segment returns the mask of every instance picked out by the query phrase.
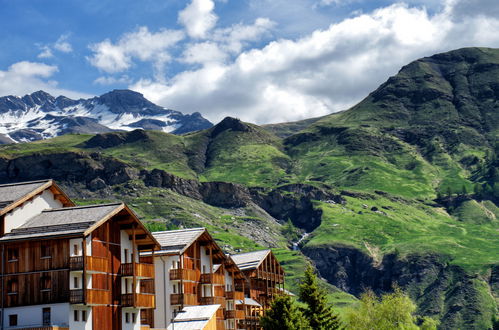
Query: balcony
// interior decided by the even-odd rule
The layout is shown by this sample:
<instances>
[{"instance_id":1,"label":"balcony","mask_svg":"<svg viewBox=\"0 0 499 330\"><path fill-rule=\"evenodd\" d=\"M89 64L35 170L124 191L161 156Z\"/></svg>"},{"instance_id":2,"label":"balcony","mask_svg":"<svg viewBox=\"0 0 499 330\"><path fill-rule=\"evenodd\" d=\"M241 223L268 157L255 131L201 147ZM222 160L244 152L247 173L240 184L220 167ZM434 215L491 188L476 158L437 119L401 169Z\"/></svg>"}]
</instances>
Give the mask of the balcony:
<instances>
[{"instance_id":1,"label":"balcony","mask_svg":"<svg viewBox=\"0 0 499 330\"><path fill-rule=\"evenodd\" d=\"M129 293L127 294L122 294L121 297L121 305L124 307L129 307L150 308L155 308L155 295L153 294L137 293Z\"/></svg>"},{"instance_id":2,"label":"balcony","mask_svg":"<svg viewBox=\"0 0 499 330\"><path fill-rule=\"evenodd\" d=\"M70 304L81 304L85 303L89 305L107 305L111 304L111 293L109 290L93 289L86 289L86 298L84 300L83 289L77 289L75 290L70 290Z\"/></svg>"},{"instance_id":3,"label":"balcony","mask_svg":"<svg viewBox=\"0 0 499 330\"><path fill-rule=\"evenodd\" d=\"M223 275L208 273L204 274L201 274L201 278L200 282L204 284L213 284L224 285L225 281L225 277Z\"/></svg>"},{"instance_id":4,"label":"balcony","mask_svg":"<svg viewBox=\"0 0 499 330\"><path fill-rule=\"evenodd\" d=\"M109 264L109 259L101 257L86 256L85 261L86 271L91 273L94 272L103 273L107 273L111 272ZM70 258L69 267L71 271L83 271L84 262L83 264L84 256L75 256Z\"/></svg>"},{"instance_id":5,"label":"balcony","mask_svg":"<svg viewBox=\"0 0 499 330\"><path fill-rule=\"evenodd\" d=\"M244 292L238 291L226 291L225 294L226 299L229 300L243 300L244 298Z\"/></svg>"},{"instance_id":6,"label":"balcony","mask_svg":"<svg viewBox=\"0 0 499 330\"><path fill-rule=\"evenodd\" d=\"M195 294L171 294L170 297L170 304L173 305L189 305L187 306L194 305L198 305L197 300L198 302L197 295Z\"/></svg>"},{"instance_id":7,"label":"balcony","mask_svg":"<svg viewBox=\"0 0 499 330\"><path fill-rule=\"evenodd\" d=\"M9 327L9 329L24 330L69 330L69 328L68 326L48 325L33 325L31 326L24 326L14 327L16 328Z\"/></svg>"},{"instance_id":8,"label":"balcony","mask_svg":"<svg viewBox=\"0 0 499 330\"><path fill-rule=\"evenodd\" d=\"M139 278L154 278L154 265L152 264L140 263L135 263L135 276ZM130 277L133 276L134 264L132 263L125 263L121 264L121 275L126 277Z\"/></svg>"},{"instance_id":9,"label":"balcony","mask_svg":"<svg viewBox=\"0 0 499 330\"><path fill-rule=\"evenodd\" d=\"M170 269L169 274L170 272L170 280L180 280L195 281L199 281L199 277L200 273L198 270L190 269Z\"/></svg>"},{"instance_id":10,"label":"balcony","mask_svg":"<svg viewBox=\"0 0 499 330\"><path fill-rule=\"evenodd\" d=\"M246 316L244 311L242 310L228 310L226 311L225 312L225 319L244 319Z\"/></svg>"},{"instance_id":11,"label":"balcony","mask_svg":"<svg viewBox=\"0 0 499 330\"><path fill-rule=\"evenodd\" d=\"M225 299L224 297L220 297L216 296L214 297L200 297L199 301L201 305L211 305L218 304L222 306L225 306Z\"/></svg>"}]
</instances>

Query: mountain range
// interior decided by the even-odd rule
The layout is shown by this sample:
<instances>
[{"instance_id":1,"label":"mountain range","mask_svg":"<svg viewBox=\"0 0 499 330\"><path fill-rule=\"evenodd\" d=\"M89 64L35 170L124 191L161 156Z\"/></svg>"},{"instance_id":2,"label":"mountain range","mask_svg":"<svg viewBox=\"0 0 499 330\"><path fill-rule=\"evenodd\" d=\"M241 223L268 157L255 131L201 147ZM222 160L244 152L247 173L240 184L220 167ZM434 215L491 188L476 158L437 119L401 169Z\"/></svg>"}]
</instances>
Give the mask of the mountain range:
<instances>
[{"instance_id":1,"label":"mountain range","mask_svg":"<svg viewBox=\"0 0 499 330\"><path fill-rule=\"evenodd\" d=\"M213 125L197 112L186 115L177 111L158 106L144 98L142 94L129 90L114 90L101 96L88 99L73 100L63 96L54 97L43 91L38 91L22 97L12 96L0 97L0 143L25 142L49 138L70 133L101 133L119 130L126 131L135 129L158 130L177 134L181 134L211 127Z\"/></svg>"},{"instance_id":2,"label":"mountain range","mask_svg":"<svg viewBox=\"0 0 499 330\"><path fill-rule=\"evenodd\" d=\"M239 252L271 246L286 271L286 286L295 292L306 263L311 262L316 268L335 308L342 314L368 288L377 293L390 292L395 284L405 290L418 305L417 313L439 319L439 329L490 329L497 320L499 299L499 49L465 48L420 59L407 65L351 109L323 117L298 122L259 126L228 117L212 127L180 135L158 131L118 131L95 134L70 134L35 142L0 146L0 183L53 177L82 204L123 200L133 207L151 230L197 226L207 227L226 252Z\"/></svg>"}]
</instances>

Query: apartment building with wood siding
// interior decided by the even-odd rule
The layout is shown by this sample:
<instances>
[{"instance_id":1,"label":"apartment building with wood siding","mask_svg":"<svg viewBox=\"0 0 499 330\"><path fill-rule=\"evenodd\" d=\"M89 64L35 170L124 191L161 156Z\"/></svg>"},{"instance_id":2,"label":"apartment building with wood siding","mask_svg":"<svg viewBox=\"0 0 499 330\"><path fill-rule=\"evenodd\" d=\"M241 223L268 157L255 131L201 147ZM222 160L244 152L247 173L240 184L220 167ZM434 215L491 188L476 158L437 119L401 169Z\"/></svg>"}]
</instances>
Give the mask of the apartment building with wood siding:
<instances>
[{"instance_id":1,"label":"apartment building with wood siding","mask_svg":"<svg viewBox=\"0 0 499 330\"><path fill-rule=\"evenodd\" d=\"M154 266L151 258L139 258L140 252L159 249L158 243L129 208L122 203L82 206L77 207L52 180L0 185L0 248L1 258L0 281L1 289L0 310L0 329L141 329L141 311L155 308L154 281ZM144 323L152 323L153 319L144 319Z\"/></svg>"}]
</instances>

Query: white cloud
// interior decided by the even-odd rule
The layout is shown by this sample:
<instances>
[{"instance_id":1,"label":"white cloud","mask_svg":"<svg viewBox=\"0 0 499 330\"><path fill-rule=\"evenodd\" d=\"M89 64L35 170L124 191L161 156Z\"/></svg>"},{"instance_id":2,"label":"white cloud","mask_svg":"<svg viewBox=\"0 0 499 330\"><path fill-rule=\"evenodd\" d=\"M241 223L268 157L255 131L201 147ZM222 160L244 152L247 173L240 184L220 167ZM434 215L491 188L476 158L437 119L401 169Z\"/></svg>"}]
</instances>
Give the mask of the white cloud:
<instances>
[{"instance_id":1,"label":"white cloud","mask_svg":"<svg viewBox=\"0 0 499 330\"><path fill-rule=\"evenodd\" d=\"M232 60L218 61L209 61L198 69L181 72L166 82L143 79L130 86L161 105L187 112L199 111L213 121L217 121L227 115L237 116L244 120L261 123L295 120L322 115L345 109L359 101L407 63L420 57L467 46L499 47L499 18L482 14L471 16L459 16L453 13L454 3L450 3L444 10L430 15L424 7L412 7L402 4L396 4L332 24L327 29L315 31L309 35L296 40L282 39L270 42L262 48L243 51ZM232 43L226 40L245 40L233 36L238 34L218 32L214 29L212 42L218 43L219 49L228 52L225 48ZM202 63L201 55L192 51L184 53L186 61ZM216 49L209 42L196 47L212 47L210 54L216 54ZM235 53L239 49L236 41Z\"/></svg>"},{"instance_id":2,"label":"white cloud","mask_svg":"<svg viewBox=\"0 0 499 330\"><path fill-rule=\"evenodd\" d=\"M68 42L69 34L65 34L60 36L54 45L54 49L64 53L69 53L73 51L71 44Z\"/></svg>"},{"instance_id":3,"label":"white cloud","mask_svg":"<svg viewBox=\"0 0 499 330\"><path fill-rule=\"evenodd\" d=\"M124 75L120 77L106 76L101 76L94 80L94 84L105 85L124 84L128 84L132 83L132 79L128 76Z\"/></svg>"},{"instance_id":4,"label":"white cloud","mask_svg":"<svg viewBox=\"0 0 499 330\"><path fill-rule=\"evenodd\" d=\"M52 51L50 47L45 45L46 46L40 46L41 53L36 56L39 58L52 58L54 56Z\"/></svg>"},{"instance_id":5,"label":"white cloud","mask_svg":"<svg viewBox=\"0 0 499 330\"><path fill-rule=\"evenodd\" d=\"M184 38L184 34L180 31L163 29L155 33L151 33L147 27L139 27L136 31L124 34L115 44L108 39L96 44L90 45L90 49L95 53L87 59L92 65L108 73L115 73L124 71L128 69L132 66L134 58L143 61L150 61L154 62L156 70L162 71L164 64L171 59L168 49Z\"/></svg>"},{"instance_id":6,"label":"white cloud","mask_svg":"<svg viewBox=\"0 0 499 330\"><path fill-rule=\"evenodd\" d=\"M73 51L72 45L68 42L69 34L64 34L59 37L55 43L51 44L41 45L36 45L40 48L41 52L42 53L39 53L37 57L45 59L46 58L50 58L54 57L54 50L64 53L69 53Z\"/></svg>"},{"instance_id":7,"label":"white cloud","mask_svg":"<svg viewBox=\"0 0 499 330\"><path fill-rule=\"evenodd\" d=\"M89 95L68 90L58 88L57 82L53 80L49 80L58 70L58 66L48 65L43 63L35 62L22 61L13 64L4 71L0 70L0 95L23 95L31 93L38 90L43 90L55 96L62 95L75 98L85 97L89 97Z\"/></svg>"},{"instance_id":8,"label":"white cloud","mask_svg":"<svg viewBox=\"0 0 499 330\"><path fill-rule=\"evenodd\" d=\"M215 3L210 0L193 0L186 8L179 12L178 19L179 23L185 27L189 36L195 38L205 38L207 34L216 24L218 17L214 13Z\"/></svg>"}]
</instances>

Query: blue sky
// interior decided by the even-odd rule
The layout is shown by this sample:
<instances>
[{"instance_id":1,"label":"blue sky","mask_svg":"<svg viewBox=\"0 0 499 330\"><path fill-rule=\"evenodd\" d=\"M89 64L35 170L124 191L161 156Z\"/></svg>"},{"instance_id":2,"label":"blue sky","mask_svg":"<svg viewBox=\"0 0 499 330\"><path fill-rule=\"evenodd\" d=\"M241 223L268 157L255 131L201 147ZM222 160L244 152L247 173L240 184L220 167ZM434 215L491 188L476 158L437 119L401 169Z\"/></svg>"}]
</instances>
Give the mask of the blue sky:
<instances>
[{"instance_id":1,"label":"blue sky","mask_svg":"<svg viewBox=\"0 0 499 330\"><path fill-rule=\"evenodd\" d=\"M141 92L153 102L187 113L198 111L214 122L228 115L258 123L289 121L318 116L345 109L357 102L410 61L439 52L467 46L499 47L499 5L496 0L413 0L402 2L379 0L135 0L107 1L103 0L0 0L0 48L0 95L23 95L41 89L56 95L62 94L74 98L99 95L116 88L128 88Z\"/></svg>"}]
</instances>

